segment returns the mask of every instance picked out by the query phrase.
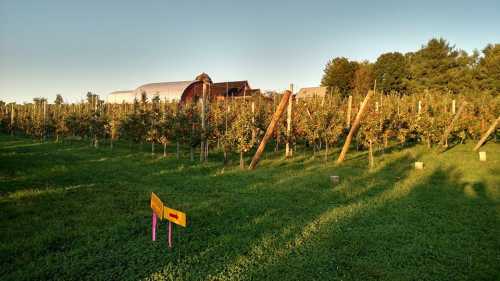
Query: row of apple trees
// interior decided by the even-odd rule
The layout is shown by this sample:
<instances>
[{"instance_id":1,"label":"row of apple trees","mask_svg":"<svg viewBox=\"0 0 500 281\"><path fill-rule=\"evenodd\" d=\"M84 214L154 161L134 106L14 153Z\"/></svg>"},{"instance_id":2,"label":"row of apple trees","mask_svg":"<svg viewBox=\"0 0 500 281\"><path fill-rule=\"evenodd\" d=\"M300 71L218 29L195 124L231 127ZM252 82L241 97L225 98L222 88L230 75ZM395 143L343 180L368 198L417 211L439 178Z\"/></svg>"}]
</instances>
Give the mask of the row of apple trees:
<instances>
[{"instance_id":1,"label":"row of apple trees","mask_svg":"<svg viewBox=\"0 0 500 281\"><path fill-rule=\"evenodd\" d=\"M152 154L156 153L158 145L166 157L170 146L176 157L180 158L189 151L189 156L193 161L197 153L204 162L212 150L223 154L225 162L229 160L231 153L239 153L240 167L244 166L245 155L259 144L281 99L279 95L268 97L259 96L245 99L216 100L209 103L203 108L201 102L182 104L155 99L148 101L144 98L132 104L105 104L94 95L90 95L86 102L68 104L62 102L62 98L50 104L44 99L36 99L29 104L0 103L1 130L6 133L28 135L39 141L53 140L57 142L83 140L95 147L106 144L112 149L118 143L125 143L132 147L138 143L141 148L146 144L150 145ZM500 101L498 96L485 94L474 96L466 96L427 92L409 96L375 94L371 99L361 119L361 126L355 138L356 149L368 149L370 162L373 166L373 150L384 150L393 145L405 146L410 143L422 143L431 148L439 144L462 143L470 139L478 139L488 128L489 124L500 115ZM332 148L342 145L359 109L364 96L353 96L351 103L338 95L292 100L291 130L287 131L287 113L283 114L273 135L273 150L278 151L287 141L294 152L311 150L315 156L322 152L326 161L331 154ZM457 114L459 114L449 134L445 136L445 132Z\"/></svg>"}]
</instances>

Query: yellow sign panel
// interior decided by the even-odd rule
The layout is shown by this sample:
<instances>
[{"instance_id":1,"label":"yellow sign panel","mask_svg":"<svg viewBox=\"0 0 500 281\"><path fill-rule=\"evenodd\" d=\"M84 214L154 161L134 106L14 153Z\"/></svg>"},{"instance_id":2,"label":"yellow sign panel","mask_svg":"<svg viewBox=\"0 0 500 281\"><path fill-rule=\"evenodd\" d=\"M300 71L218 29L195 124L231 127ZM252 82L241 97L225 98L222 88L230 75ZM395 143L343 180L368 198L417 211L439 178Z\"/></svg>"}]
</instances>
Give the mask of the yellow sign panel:
<instances>
[{"instance_id":1,"label":"yellow sign panel","mask_svg":"<svg viewBox=\"0 0 500 281\"><path fill-rule=\"evenodd\" d=\"M164 211L163 218L169 220L169 221L181 226L186 227L186 214L177 210L169 208L165 206L164 209Z\"/></svg>"},{"instance_id":2,"label":"yellow sign panel","mask_svg":"<svg viewBox=\"0 0 500 281\"><path fill-rule=\"evenodd\" d=\"M159 218L161 220L163 219L164 211L164 207L163 203L160 199L156 194L152 192L151 195L151 202L150 204L153 211Z\"/></svg>"}]
</instances>

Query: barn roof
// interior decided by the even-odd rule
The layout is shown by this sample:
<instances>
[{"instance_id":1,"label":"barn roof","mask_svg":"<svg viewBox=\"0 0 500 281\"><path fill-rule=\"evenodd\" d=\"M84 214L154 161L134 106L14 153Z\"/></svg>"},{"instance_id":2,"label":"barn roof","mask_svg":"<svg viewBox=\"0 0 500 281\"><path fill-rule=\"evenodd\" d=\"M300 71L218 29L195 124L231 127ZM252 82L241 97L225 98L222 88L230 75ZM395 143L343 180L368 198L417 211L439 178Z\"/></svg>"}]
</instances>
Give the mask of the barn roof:
<instances>
[{"instance_id":1,"label":"barn roof","mask_svg":"<svg viewBox=\"0 0 500 281\"><path fill-rule=\"evenodd\" d=\"M144 91L149 99L157 95L158 95L161 100L171 100L169 101L175 100L180 101L185 90L191 85L195 83L200 83L200 81L195 80L193 81L166 82L144 84L144 85L140 86L134 91L136 96L140 97Z\"/></svg>"}]
</instances>

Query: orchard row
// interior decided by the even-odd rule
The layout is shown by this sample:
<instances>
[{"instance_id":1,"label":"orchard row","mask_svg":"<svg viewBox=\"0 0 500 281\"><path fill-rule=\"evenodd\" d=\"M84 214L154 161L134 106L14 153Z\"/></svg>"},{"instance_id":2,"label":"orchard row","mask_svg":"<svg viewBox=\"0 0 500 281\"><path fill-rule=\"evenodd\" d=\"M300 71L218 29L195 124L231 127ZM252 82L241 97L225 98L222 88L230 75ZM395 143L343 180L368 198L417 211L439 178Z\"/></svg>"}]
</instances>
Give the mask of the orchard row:
<instances>
[{"instance_id":1,"label":"orchard row","mask_svg":"<svg viewBox=\"0 0 500 281\"><path fill-rule=\"evenodd\" d=\"M240 153L240 164L243 168L243 155L256 147L263 136L282 96L278 95L273 97L258 96L245 99L230 99L205 103L201 102L180 105L174 102L142 101L131 104L105 104L92 101L74 104L48 104L42 98L30 104L2 104L0 108L1 130L7 133L28 135L40 141L53 139L57 142L64 140L83 139L90 141L96 147L105 142L111 146L119 139L137 143L149 143L154 154L156 145L162 145L165 157L168 145L176 145L178 158L182 147L189 147L191 158L198 151L203 162L208 156L209 150L216 148L223 151L226 161L230 152ZM360 128L354 138L358 149L369 149L372 156L372 147L386 148L392 145L404 145L417 142L424 143L430 148L438 144L447 146L449 142L458 143L479 139L489 126L500 114L500 97L487 94L467 96L425 92L410 96L388 95L376 93L371 98L361 119ZM342 97L335 95L330 96L291 100L291 110L282 115L273 136L275 150L286 144L293 150L300 144L316 152L324 151L327 158L329 147L342 145L364 98L360 96Z\"/></svg>"}]
</instances>

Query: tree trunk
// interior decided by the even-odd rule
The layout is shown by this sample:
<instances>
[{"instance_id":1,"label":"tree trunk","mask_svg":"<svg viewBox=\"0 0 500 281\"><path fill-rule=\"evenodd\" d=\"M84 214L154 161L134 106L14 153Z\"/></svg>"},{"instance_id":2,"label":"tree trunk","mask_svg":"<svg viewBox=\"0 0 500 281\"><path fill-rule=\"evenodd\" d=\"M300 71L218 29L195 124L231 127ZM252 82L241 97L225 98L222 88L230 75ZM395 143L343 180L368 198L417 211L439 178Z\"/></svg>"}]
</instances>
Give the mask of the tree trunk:
<instances>
[{"instance_id":1,"label":"tree trunk","mask_svg":"<svg viewBox=\"0 0 500 281\"><path fill-rule=\"evenodd\" d=\"M372 169L374 165L373 150L373 146L372 141L369 141L369 165L370 169Z\"/></svg>"},{"instance_id":2,"label":"tree trunk","mask_svg":"<svg viewBox=\"0 0 500 281\"><path fill-rule=\"evenodd\" d=\"M180 145L178 140L176 143L176 159L179 160L180 156Z\"/></svg>"},{"instance_id":3,"label":"tree trunk","mask_svg":"<svg viewBox=\"0 0 500 281\"><path fill-rule=\"evenodd\" d=\"M327 141L325 141L325 162L329 161L328 160L328 154L329 146Z\"/></svg>"},{"instance_id":4,"label":"tree trunk","mask_svg":"<svg viewBox=\"0 0 500 281\"><path fill-rule=\"evenodd\" d=\"M200 163L204 162L205 148L204 142L202 141L200 145Z\"/></svg>"},{"instance_id":5,"label":"tree trunk","mask_svg":"<svg viewBox=\"0 0 500 281\"><path fill-rule=\"evenodd\" d=\"M244 165L244 152L242 151L240 151L240 169L244 169L245 168Z\"/></svg>"},{"instance_id":6,"label":"tree trunk","mask_svg":"<svg viewBox=\"0 0 500 281\"><path fill-rule=\"evenodd\" d=\"M208 161L209 147L209 143L207 140L206 144L205 155L205 161Z\"/></svg>"},{"instance_id":7,"label":"tree trunk","mask_svg":"<svg viewBox=\"0 0 500 281\"><path fill-rule=\"evenodd\" d=\"M452 130L453 128L454 123L458 120L463 111L464 110L467 103L464 101L461 105L456 114L445 131L443 135L443 138L441 142L441 145L445 147L448 147L448 136Z\"/></svg>"}]
</instances>

